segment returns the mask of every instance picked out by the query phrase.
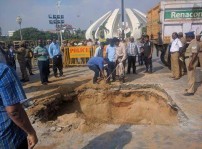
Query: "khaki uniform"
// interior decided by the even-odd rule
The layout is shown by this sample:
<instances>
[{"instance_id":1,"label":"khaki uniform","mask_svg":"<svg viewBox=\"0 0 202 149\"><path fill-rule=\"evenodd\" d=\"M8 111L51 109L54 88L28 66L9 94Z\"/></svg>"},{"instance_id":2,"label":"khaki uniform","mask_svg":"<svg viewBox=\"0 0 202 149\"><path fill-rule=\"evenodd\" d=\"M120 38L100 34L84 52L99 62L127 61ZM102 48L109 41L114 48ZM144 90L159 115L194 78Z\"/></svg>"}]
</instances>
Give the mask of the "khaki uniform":
<instances>
[{"instance_id":1,"label":"khaki uniform","mask_svg":"<svg viewBox=\"0 0 202 149\"><path fill-rule=\"evenodd\" d=\"M200 41L199 44L200 49L198 55L200 66L202 69L202 41Z\"/></svg>"},{"instance_id":2,"label":"khaki uniform","mask_svg":"<svg viewBox=\"0 0 202 149\"><path fill-rule=\"evenodd\" d=\"M34 54L33 53L31 49L29 48L26 49L25 59L26 63L26 67L28 70L31 75L32 73L32 59Z\"/></svg>"},{"instance_id":3,"label":"khaki uniform","mask_svg":"<svg viewBox=\"0 0 202 149\"><path fill-rule=\"evenodd\" d=\"M180 74L181 76L185 74L184 73L186 72L186 67L184 59L184 54L183 52L180 56L179 67L180 65ZM182 44L182 46L185 46L186 44L186 39L183 37L181 37L180 40Z\"/></svg>"},{"instance_id":4,"label":"khaki uniform","mask_svg":"<svg viewBox=\"0 0 202 149\"><path fill-rule=\"evenodd\" d=\"M26 49L23 47L21 47L17 50L16 54L17 52L17 59L19 63L21 72L22 74L22 79L26 80L30 80L29 79L26 69L26 59L25 61Z\"/></svg>"},{"instance_id":5,"label":"khaki uniform","mask_svg":"<svg viewBox=\"0 0 202 149\"><path fill-rule=\"evenodd\" d=\"M198 53L199 49L199 45L197 41L195 40L197 39L193 39L190 43L186 50L185 55L185 62L187 70L188 80L188 84L187 93L194 93L195 91L195 75L196 67L198 63L198 61L196 60L193 65L194 69L193 67L193 70L189 71L188 69L190 62L192 58L192 53Z\"/></svg>"}]
</instances>

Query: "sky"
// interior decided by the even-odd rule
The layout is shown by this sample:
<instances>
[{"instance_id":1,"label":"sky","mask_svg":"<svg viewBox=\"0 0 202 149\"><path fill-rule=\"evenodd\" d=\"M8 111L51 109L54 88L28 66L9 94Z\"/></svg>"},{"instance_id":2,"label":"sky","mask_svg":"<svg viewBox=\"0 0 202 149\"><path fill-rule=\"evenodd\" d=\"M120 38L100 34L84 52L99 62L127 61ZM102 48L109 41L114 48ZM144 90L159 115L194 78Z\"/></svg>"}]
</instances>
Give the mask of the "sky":
<instances>
[{"instance_id":1,"label":"sky","mask_svg":"<svg viewBox=\"0 0 202 149\"><path fill-rule=\"evenodd\" d=\"M56 28L54 25L49 24L48 14L57 14L57 8L56 6L57 0L0 0L0 26L2 30L2 35L8 34L8 31L19 30L19 24L17 24L16 19L17 16L21 16L22 20L22 28L29 27L34 27L44 31ZM117 8L121 8L121 0L61 0L60 14L63 14L65 19L65 24L70 24L76 28L87 29L90 25L90 23L95 21L103 15L109 11ZM143 0L128 0L124 0L125 8L134 8L139 10L145 13L160 2L160 0Z\"/></svg>"}]
</instances>

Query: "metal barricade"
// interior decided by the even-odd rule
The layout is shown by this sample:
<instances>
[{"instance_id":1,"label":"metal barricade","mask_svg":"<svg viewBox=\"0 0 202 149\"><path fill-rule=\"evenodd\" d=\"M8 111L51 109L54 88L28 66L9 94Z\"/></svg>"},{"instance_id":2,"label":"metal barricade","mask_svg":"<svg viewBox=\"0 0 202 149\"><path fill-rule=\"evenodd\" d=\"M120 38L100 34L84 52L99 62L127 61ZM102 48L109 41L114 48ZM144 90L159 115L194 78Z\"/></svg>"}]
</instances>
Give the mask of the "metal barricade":
<instances>
[{"instance_id":1,"label":"metal barricade","mask_svg":"<svg viewBox=\"0 0 202 149\"><path fill-rule=\"evenodd\" d=\"M71 66L85 66L90 58L94 56L95 50L97 47L95 46L90 47L86 46L84 47L88 48L90 48L90 56L88 57L81 57L71 58L70 53L70 48L72 47L66 47L68 46L64 47L63 58L63 65L64 67ZM78 45L77 47L79 47ZM81 46L83 47L85 46L83 46Z\"/></svg>"}]
</instances>

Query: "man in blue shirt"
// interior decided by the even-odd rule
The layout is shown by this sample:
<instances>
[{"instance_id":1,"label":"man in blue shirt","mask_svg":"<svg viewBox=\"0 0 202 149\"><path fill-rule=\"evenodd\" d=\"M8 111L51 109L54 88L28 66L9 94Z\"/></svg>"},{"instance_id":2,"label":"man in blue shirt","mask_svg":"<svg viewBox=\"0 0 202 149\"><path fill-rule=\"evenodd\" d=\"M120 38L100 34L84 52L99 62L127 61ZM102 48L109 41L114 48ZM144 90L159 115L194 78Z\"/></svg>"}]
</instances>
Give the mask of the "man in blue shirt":
<instances>
[{"instance_id":1,"label":"man in blue shirt","mask_svg":"<svg viewBox=\"0 0 202 149\"><path fill-rule=\"evenodd\" d=\"M90 69L95 72L93 79L93 84L96 84L98 80L99 76L100 78L100 73L103 77L104 75L104 63L106 63L102 57L94 57L90 58L88 62L87 63L87 64L89 68Z\"/></svg>"},{"instance_id":2,"label":"man in blue shirt","mask_svg":"<svg viewBox=\"0 0 202 149\"><path fill-rule=\"evenodd\" d=\"M62 75L63 77L63 68L62 59L62 55L60 49L60 47L58 43L56 43L56 39L53 39L51 44L50 45L48 50L50 58L53 60L53 68L54 76L57 77L58 77L57 70L58 69L61 77Z\"/></svg>"},{"instance_id":3,"label":"man in blue shirt","mask_svg":"<svg viewBox=\"0 0 202 149\"><path fill-rule=\"evenodd\" d=\"M114 44L117 39L118 38L112 38L114 39L110 40L110 45L107 47L106 52L106 59L107 57L109 61L108 64L107 78L109 79L106 80L108 84L109 80L110 82L110 77L108 76L112 75L113 82L114 80L115 82L116 73L116 69L115 71L116 67L116 49Z\"/></svg>"},{"instance_id":4,"label":"man in blue shirt","mask_svg":"<svg viewBox=\"0 0 202 149\"><path fill-rule=\"evenodd\" d=\"M20 103L22 100L26 99L26 96L24 92L18 77L14 70L4 63L3 62L1 58L0 60L0 149L29 149L33 149L36 144L38 140L37 139L36 133L31 124L25 111Z\"/></svg>"}]
</instances>

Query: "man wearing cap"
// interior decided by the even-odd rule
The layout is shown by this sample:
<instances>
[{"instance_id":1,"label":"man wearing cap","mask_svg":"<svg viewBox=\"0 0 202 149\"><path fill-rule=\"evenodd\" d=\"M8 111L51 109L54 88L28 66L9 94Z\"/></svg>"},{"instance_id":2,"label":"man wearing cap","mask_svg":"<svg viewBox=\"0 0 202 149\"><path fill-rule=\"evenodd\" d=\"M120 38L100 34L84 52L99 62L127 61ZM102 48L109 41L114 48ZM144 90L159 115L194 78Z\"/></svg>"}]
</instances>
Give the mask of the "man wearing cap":
<instances>
[{"instance_id":1,"label":"man wearing cap","mask_svg":"<svg viewBox=\"0 0 202 149\"><path fill-rule=\"evenodd\" d=\"M196 40L197 40L199 44L199 49L200 47L199 51L198 56L201 69L202 67L202 42L201 38L202 34L202 30L201 33L197 35L196 36Z\"/></svg>"},{"instance_id":2,"label":"man wearing cap","mask_svg":"<svg viewBox=\"0 0 202 149\"><path fill-rule=\"evenodd\" d=\"M22 77L21 81L24 82L28 82L29 80L29 79L26 68L26 62L25 58L26 52L26 46L24 41L21 41L19 46L21 47L14 51L17 53L17 59L19 63L21 72L22 73Z\"/></svg>"},{"instance_id":3,"label":"man wearing cap","mask_svg":"<svg viewBox=\"0 0 202 149\"><path fill-rule=\"evenodd\" d=\"M199 50L199 45L196 39L195 40L195 36L194 32L188 32L184 34L186 35L186 41L190 43L186 50L185 55L185 63L187 68L188 82L188 88L184 90L187 92L183 95L187 96L191 96L194 95L195 89L195 73L196 67L198 63L197 57Z\"/></svg>"}]
</instances>

